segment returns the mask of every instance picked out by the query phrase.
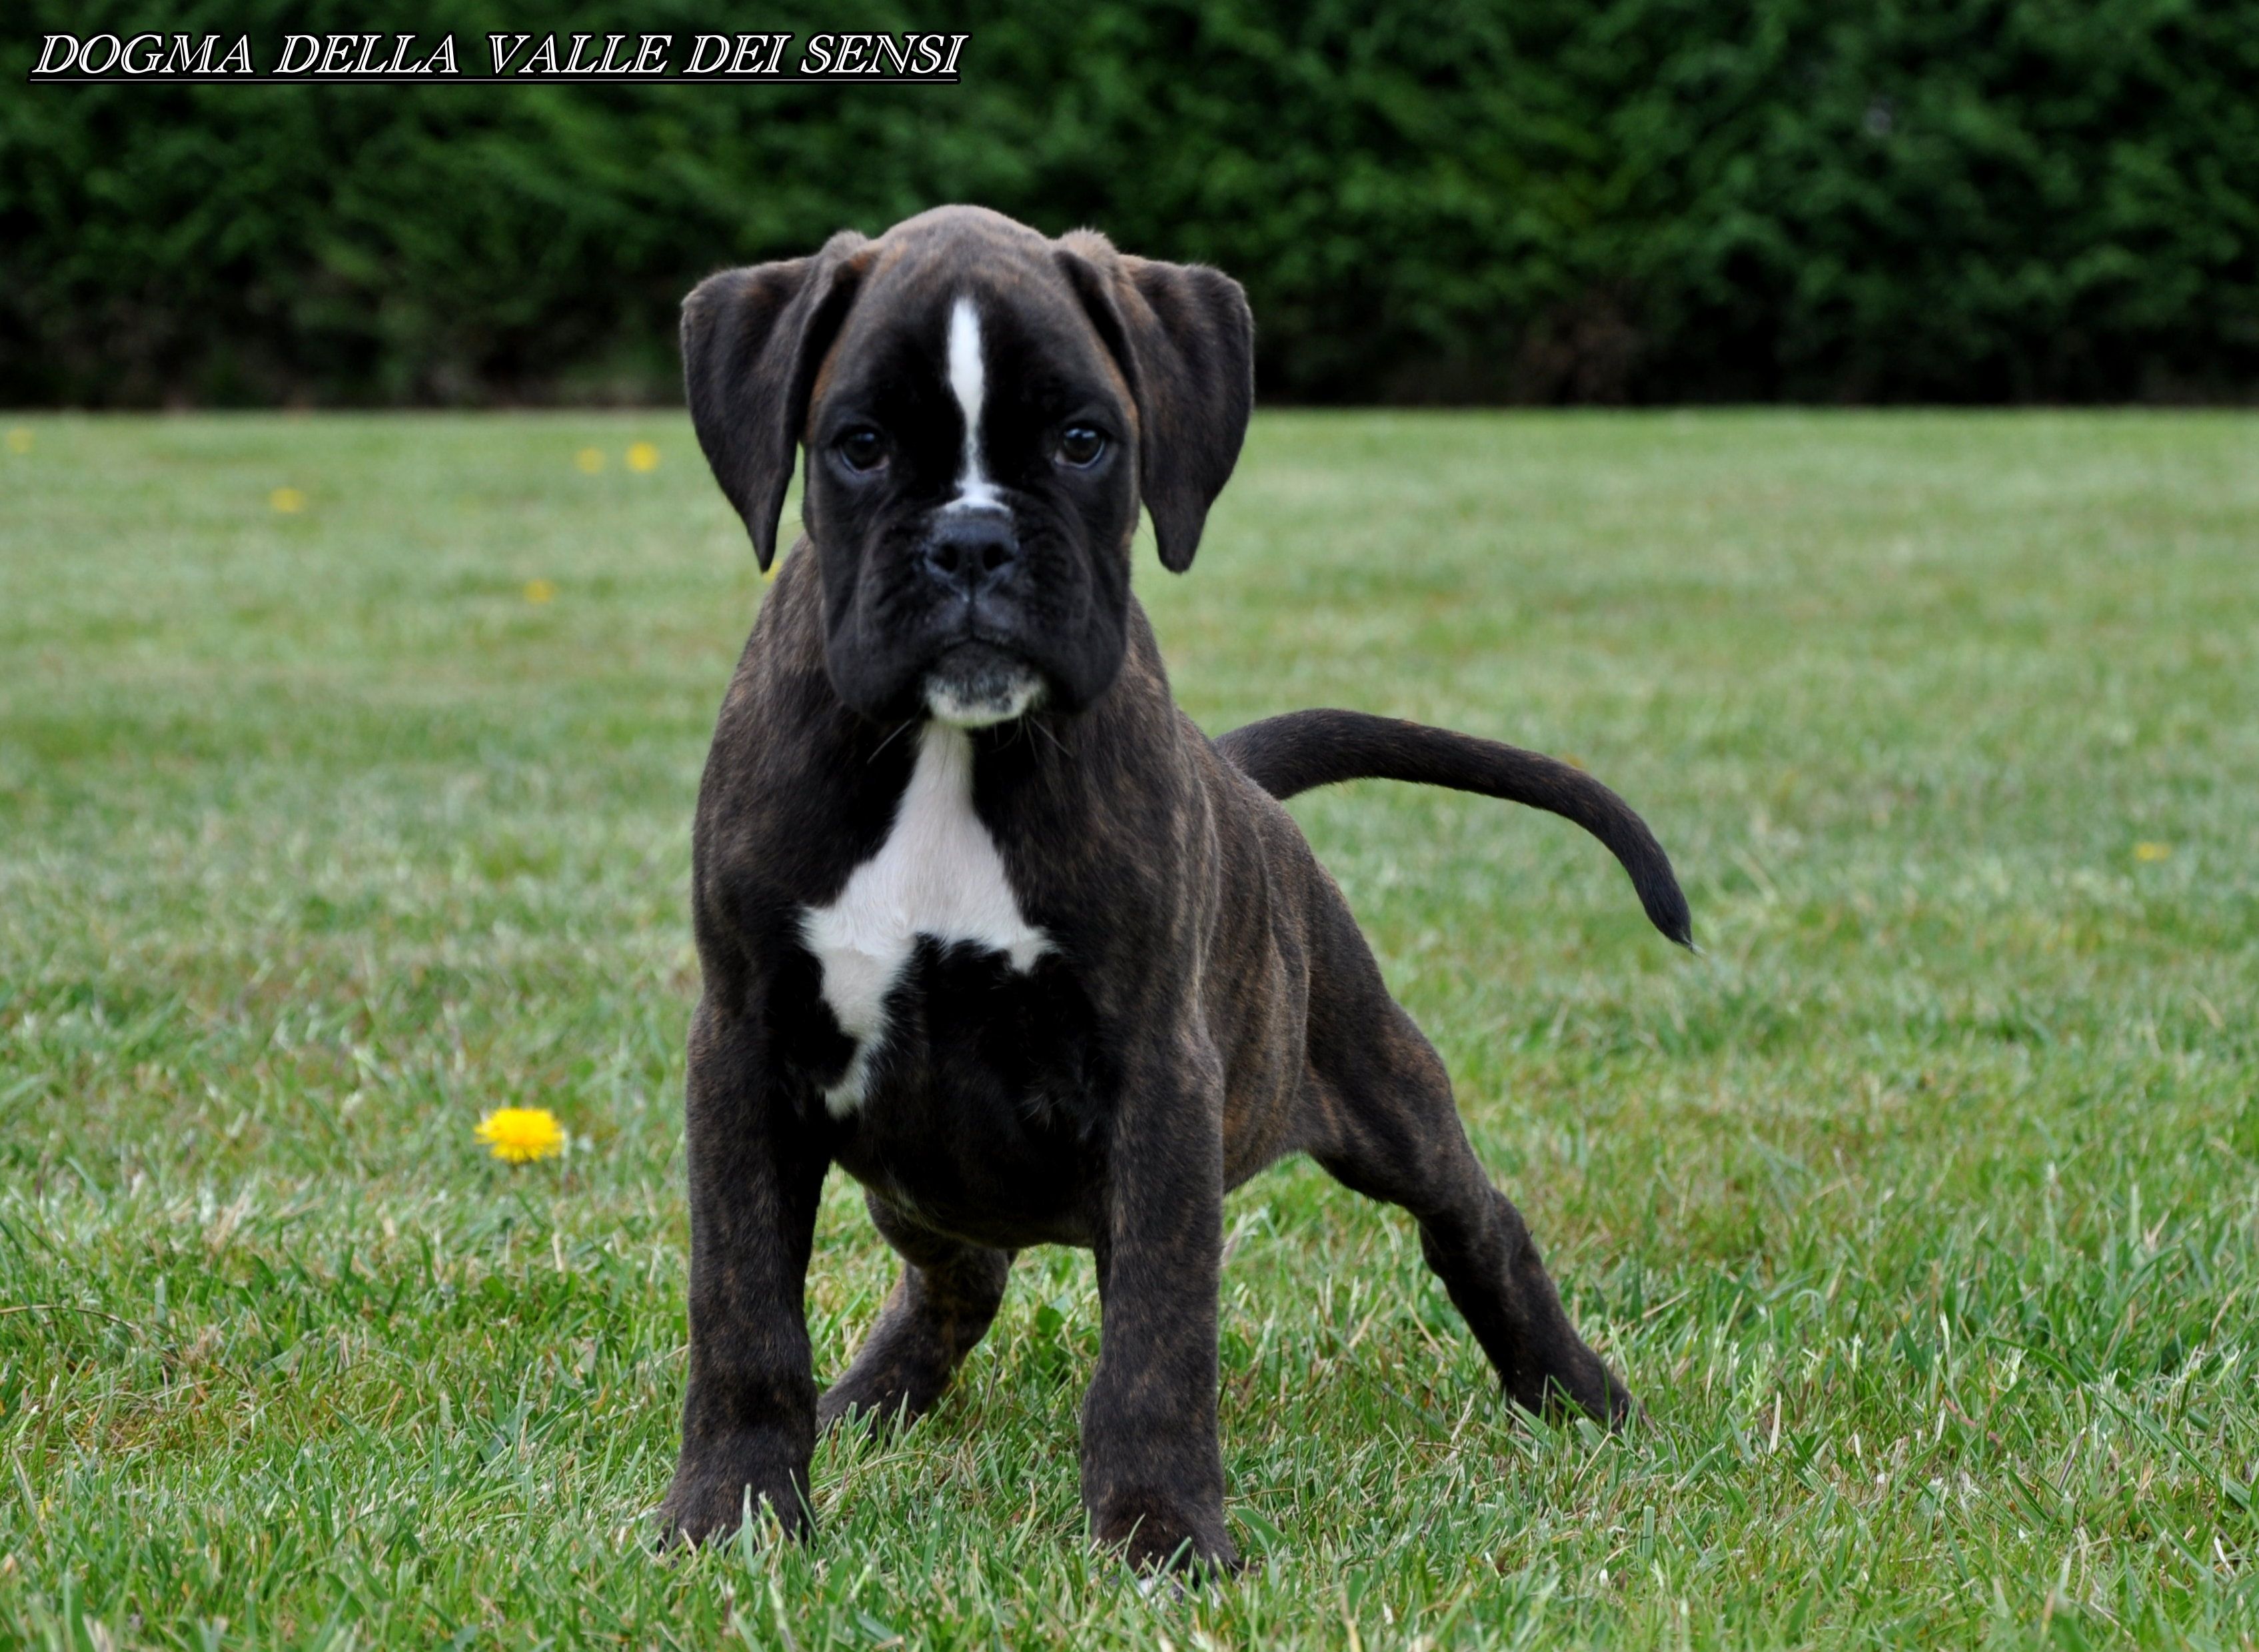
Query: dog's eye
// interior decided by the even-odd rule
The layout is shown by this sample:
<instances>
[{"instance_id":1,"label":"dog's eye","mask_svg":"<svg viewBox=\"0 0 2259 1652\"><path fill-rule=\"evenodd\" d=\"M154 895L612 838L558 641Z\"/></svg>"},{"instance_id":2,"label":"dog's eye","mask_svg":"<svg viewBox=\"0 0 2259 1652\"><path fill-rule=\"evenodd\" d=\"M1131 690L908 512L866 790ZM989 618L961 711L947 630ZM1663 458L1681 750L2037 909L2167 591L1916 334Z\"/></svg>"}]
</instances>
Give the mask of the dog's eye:
<instances>
[{"instance_id":1,"label":"dog's eye","mask_svg":"<svg viewBox=\"0 0 2259 1652\"><path fill-rule=\"evenodd\" d=\"M835 442L835 450L850 470L865 474L876 469L885 463L887 456L887 442L882 432L869 427L857 427L845 432Z\"/></svg>"},{"instance_id":2,"label":"dog's eye","mask_svg":"<svg viewBox=\"0 0 2259 1652\"><path fill-rule=\"evenodd\" d=\"M1065 428L1060 434L1058 453L1062 462L1072 467L1086 468L1095 463L1104 452L1107 445L1106 438L1101 431L1088 425L1078 424Z\"/></svg>"}]
</instances>

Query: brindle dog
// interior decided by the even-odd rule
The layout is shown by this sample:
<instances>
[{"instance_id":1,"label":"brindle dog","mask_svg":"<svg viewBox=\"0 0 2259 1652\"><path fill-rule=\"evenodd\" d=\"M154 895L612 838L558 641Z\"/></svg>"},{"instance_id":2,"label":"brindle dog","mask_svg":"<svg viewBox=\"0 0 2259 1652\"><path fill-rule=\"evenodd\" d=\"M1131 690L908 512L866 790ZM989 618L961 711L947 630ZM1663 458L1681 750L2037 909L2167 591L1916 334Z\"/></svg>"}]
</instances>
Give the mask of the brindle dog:
<instances>
[{"instance_id":1,"label":"brindle dog","mask_svg":"<svg viewBox=\"0 0 2259 1652\"><path fill-rule=\"evenodd\" d=\"M683 1446L662 1520L689 1542L729 1532L759 1499L792 1532L809 1529L808 1472L817 1431L852 1413L887 1421L929 1408L994 1316L1017 1249L1052 1243L1094 1251L1103 1347L1082 1411L1081 1489L1095 1537L1143 1564L1233 1565L1217 1428L1217 1310L1223 1194L1285 1154L1308 1152L1350 1187L1414 1214L1425 1253L1517 1403L1624 1420L1626 1391L1570 1324L1523 1221L1470 1151L1439 1057L1388 992L1343 897L1276 798L1352 776L1388 776L1487 793L1566 815L1621 858L1656 925L1684 943L1688 911L1661 848L1615 794L1568 765L1480 739L1341 711L1294 713L1211 742L1175 707L1151 627L1130 591L1130 544L1143 503L1167 568L1185 570L1239 451L1251 404L1251 320L1240 287L1215 270L1130 258L1088 231L1052 240L989 211L951 207L910 219L874 241L845 232L813 257L717 274L686 301L683 335L689 408L711 466L767 567L798 450L807 451L803 537L763 606L722 709L696 814L694 909L704 987L688 1036L689 1349ZM832 1164L852 1174L904 1271L849 1370L819 1395L802 1307L819 1191Z\"/></svg>"}]
</instances>

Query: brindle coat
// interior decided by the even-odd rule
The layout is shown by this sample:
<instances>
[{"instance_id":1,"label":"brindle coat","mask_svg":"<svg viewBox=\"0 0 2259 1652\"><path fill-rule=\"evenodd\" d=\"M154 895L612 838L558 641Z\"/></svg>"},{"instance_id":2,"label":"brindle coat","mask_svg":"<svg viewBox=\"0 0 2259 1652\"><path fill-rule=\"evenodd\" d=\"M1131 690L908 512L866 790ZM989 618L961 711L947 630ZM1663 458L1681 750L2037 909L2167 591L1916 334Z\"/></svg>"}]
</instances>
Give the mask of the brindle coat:
<instances>
[{"instance_id":1,"label":"brindle coat","mask_svg":"<svg viewBox=\"0 0 2259 1652\"><path fill-rule=\"evenodd\" d=\"M699 437L766 566L797 448L807 447L806 531L764 604L722 709L697 811L694 908L704 987L689 1036L690 1366L681 1460L662 1518L691 1542L730 1531L752 1498L807 1531L809 1463L818 1431L852 1412L886 1420L928 1408L994 1316L1015 1250L1060 1243L1095 1252L1103 1347L1082 1411L1081 1488L1095 1536L1139 1561L1232 1565L1217 1429L1217 1309L1224 1193L1287 1153L1308 1152L1350 1186L1413 1214L1425 1252L1517 1402L1538 1408L1566 1399L1611 1424L1628 1415L1626 1391L1571 1328L1522 1220L1471 1153L1440 1059L1387 991L1341 894L1274 796L1355 773L1399 773L1552 807L1598 831L1624 858L1659 925L1683 940L1685 909L1659 848L1614 794L1562 765L1462 737L1336 712L1273 720L1213 744L1175 707L1150 625L1130 592L1130 544L1142 500L1172 569L1189 564L1207 509L1231 471L1250 409L1251 325L1237 287L1214 271L1127 259L1087 233L1055 243L992 213L947 208L871 240L840 236L816 257L714 276L686 303L685 365ZM973 732L972 806L999 851L1017 907L1051 945L1024 972L980 947L923 938L887 997L886 1044L858 1104L826 1107L857 1048L829 1007L803 925L887 840L933 682L1003 670L1034 673L1044 698L1023 716ZM904 1271L849 1370L818 1394L802 1307L819 1189L833 1163L852 1174ZM945 495L967 438L944 352L953 303L976 303L988 391L975 430L1009 512L983 572L960 573Z\"/></svg>"}]
</instances>

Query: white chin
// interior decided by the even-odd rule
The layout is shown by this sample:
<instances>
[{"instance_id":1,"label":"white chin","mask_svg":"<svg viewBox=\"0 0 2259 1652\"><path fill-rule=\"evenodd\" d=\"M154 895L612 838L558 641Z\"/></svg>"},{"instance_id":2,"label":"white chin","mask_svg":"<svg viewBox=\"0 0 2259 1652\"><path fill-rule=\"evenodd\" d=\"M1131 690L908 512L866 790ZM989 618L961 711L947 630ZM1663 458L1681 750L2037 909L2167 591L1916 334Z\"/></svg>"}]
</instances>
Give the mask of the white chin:
<instances>
[{"instance_id":1,"label":"white chin","mask_svg":"<svg viewBox=\"0 0 2259 1652\"><path fill-rule=\"evenodd\" d=\"M925 701L930 716L937 721L963 730L979 730L1018 718L1042 699L1044 685L1038 674L1023 666L1008 671L984 671L961 678L936 673L925 684Z\"/></svg>"}]
</instances>

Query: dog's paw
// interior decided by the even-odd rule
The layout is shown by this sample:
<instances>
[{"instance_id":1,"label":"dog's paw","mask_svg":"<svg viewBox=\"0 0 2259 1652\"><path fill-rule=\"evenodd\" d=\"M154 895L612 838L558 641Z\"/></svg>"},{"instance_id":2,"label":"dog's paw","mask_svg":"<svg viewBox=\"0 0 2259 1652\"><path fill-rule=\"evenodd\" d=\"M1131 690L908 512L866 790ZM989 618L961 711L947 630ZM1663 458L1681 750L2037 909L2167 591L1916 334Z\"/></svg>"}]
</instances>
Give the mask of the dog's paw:
<instances>
[{"instance_id":1,"label":"dog's paw","mask_svg":"<svg viewBox=\"0 0 2259 1652\"><path fill-rule=\"evenodd\" d=\"M1610 1432L1625 1432L1637 1426L1644 1418L1644 1411L1614 1372L1603 1369L1606 1384L1606 1413L1598 1419Z\"/></svg>"},{"instance_id":2,"label":"dog's paw","mask_svg":"<svg viewBox=\"0 0 2259 1652\"><path fill-rule=\"evenodd\" d=\"M930 1409L941 1392L944 1382L919 1369L904 1370L892 1364L868 1370L859 1362L821 1396L816 1413L819 1435L840 1425L858 1426L881 1438L908 1426Z\"/></svg>"},{"instance_id":3,"label":"dog's paw","mask_svg":"<svg viewBox=\"0 0 2259 1652\"><path fill-rule=\"evenodd\" d=\"M1094 1536L1100 1545L1121 1554L1134 1569L1149 1573L1166 1571L1191 1578L1236 1574L1244 1565L1229 1538L1220 1509L1211 1512L1190 1508L1177 1499L1158 1492L1135 1492L1112 1498L1093 1518Z\"/></svg>"},{"instance_id":4,"label":"dog's paw","mask_svg":"<svg viewBox=\"0 0 2259 1652\"><path fill-rule=\"evenodd\" d=\"M687 1448L659 1515L659 1544L662 1549L719 1542L732 1535L750 1515L759 1520L765 1505L787 1536L804 1540L813 1535L814 1524L807 1493L805 1470L797 1472L758 1451L724 1442L708 1445L695 1454Z\"/></svg>"},{"instance_id":5,"label":"dog's paw","mask_svg":"<svg viewBox=\"0 0 2259 1652\"><path fill-rule=\"evenodd\" d=\"M1501 1386L1514 1403L1558 1426L1585 1416L1611 1432L1621 1432L1637 1421L1641 1410L1622 1382L1599 1357L1587 1352L1580 1358L1564 1362L1564 1368L1521 1384L1501 1380Z\"/></svg>"}]
</instances>

